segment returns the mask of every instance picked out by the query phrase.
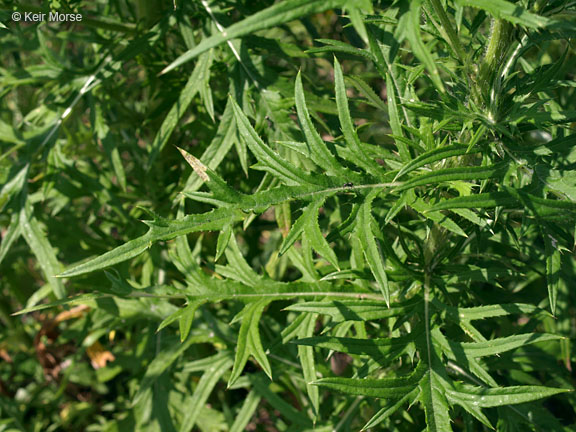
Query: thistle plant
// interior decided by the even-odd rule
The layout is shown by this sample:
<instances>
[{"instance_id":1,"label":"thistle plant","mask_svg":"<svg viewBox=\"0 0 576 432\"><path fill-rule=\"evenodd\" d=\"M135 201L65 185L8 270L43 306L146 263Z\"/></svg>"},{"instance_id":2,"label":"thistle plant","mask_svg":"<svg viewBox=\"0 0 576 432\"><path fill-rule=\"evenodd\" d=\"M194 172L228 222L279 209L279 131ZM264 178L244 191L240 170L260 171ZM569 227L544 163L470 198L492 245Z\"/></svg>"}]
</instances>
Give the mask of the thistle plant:
<instances>
[{"instance_id":1,"label":"thistle plant","mask_svg":"<svg viewBox=\"0 0 576 432\"><path fill-rule=\"evenodd\" d=\"M91 13L79 29L8 24L2 44L8 54L2 70L1 140L3 175L1 196L3 235L1 244L3 347L10 356L22 359L34 349L9 342L20 335L29 339L39 330L34 323L71 306L89 306L61 325L60 342L74 345L73 353L58 359L68 364L45 391L37 382L42 369L10 371L29 406L3 400L0 411L12 431L49 423L71 431L78 412L89 411L89 430L236 431L359 431L562 431L574 428L573 359L576 203L575 99L574 62L575 5L568 1L459 0L210 2L204 0L149 9L141 1L135 11L123 4L70 2L66 7ZM115 359L89 370L82 351L98 341ZM67 393L73 385L88 387L90 407ZM37 405L48 395L51 403L74 408L55 415ZM23 263L33 256L33 274Z\"/></svg>"}]
</instances>

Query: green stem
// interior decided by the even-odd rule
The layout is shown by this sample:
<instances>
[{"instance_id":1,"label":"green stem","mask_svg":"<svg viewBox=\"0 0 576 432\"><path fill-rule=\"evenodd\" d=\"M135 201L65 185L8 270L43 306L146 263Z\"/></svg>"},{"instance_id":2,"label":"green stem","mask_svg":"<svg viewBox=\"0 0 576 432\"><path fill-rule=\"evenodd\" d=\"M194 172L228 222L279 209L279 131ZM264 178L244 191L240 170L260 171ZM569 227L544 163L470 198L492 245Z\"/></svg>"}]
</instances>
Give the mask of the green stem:
<instances>
[{"instance_id":1,"label":"green stem","mask_svg":"<svg viewBox=\"0 0 576 432\"><path fill-rule=\"evenodd\" d=\"M489 40L487 49L479 71L479 81L480 91L484 87L489 86L495 74L498 70L509 48L513 27L509 22L498 19L494 19L492 25L492 29Z\"/></svg>"}]
</instances>

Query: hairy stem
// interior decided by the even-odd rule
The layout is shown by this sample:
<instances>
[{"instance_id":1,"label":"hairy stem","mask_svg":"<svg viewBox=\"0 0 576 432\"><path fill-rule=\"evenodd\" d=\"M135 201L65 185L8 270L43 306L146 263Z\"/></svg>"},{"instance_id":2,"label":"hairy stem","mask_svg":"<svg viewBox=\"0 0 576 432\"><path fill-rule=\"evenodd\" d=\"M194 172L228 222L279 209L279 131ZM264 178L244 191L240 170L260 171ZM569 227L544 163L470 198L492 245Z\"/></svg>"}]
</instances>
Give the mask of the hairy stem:
<instances>
[{"instance_id":1,"label":"hairy stem","mask_svg":"<svg viewBox=\"0 0 576 432\"><path fill-rule=\"evenodd\" d=\"M494 19L492 23L492 27L486 52L479 70L479 78L478 83L480 90L492 90L492 82L501 65L508 50L513 33L513 26L507 21L499 19Z\"/></svg>"}]
</instances>

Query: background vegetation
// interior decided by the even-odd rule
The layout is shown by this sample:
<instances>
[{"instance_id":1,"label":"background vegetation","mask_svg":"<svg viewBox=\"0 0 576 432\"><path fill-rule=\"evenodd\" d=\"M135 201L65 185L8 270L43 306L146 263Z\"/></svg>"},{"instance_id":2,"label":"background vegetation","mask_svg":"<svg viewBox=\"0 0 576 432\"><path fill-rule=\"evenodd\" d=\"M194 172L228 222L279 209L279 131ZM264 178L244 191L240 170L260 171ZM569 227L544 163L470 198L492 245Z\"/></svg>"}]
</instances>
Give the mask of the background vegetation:
<instances>
[{"instance_id":1,"label":"background vegetation","mask_svg":"<svg viewBox=\"0 0 576 432\"><path fill-rule=\"evenodd\" d=\"M0 227L0 431L306 431L452 431L565 431L576 426L573 361L576 203L576 59L572 38L576 32L576 3L566 0L407 0L109 1L54 0L47 2L4 1L0 16ZM12 21L11 12L45 12L82 13L82 23Z\"/></svg>"}]
</instances>

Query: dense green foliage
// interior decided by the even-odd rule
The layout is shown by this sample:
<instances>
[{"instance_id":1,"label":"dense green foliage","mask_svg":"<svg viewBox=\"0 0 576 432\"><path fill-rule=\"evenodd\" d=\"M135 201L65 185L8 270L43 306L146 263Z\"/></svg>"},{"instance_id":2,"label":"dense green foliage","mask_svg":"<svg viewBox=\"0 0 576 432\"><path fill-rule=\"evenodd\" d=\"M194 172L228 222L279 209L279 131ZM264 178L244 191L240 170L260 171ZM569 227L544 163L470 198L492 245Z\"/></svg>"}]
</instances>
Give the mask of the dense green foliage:
<instances>
[{"instance_id":1,"label":"dense green foliage","mask_svg":"<svg viewBox=\"0 0 576 432\"><path fill-rule=\"evenodd\" d=\"M406 0L156 1L150 2L58 0L28 4L5 2L1 12L0 127L0 431L327 431L562 431L576 428L573 364L576 202L576 55L570 40L576 33L576 4L567 0ZM10 13L51 11L82 13L82 23L12 21Z\"/></svg>"}]
</instances>

